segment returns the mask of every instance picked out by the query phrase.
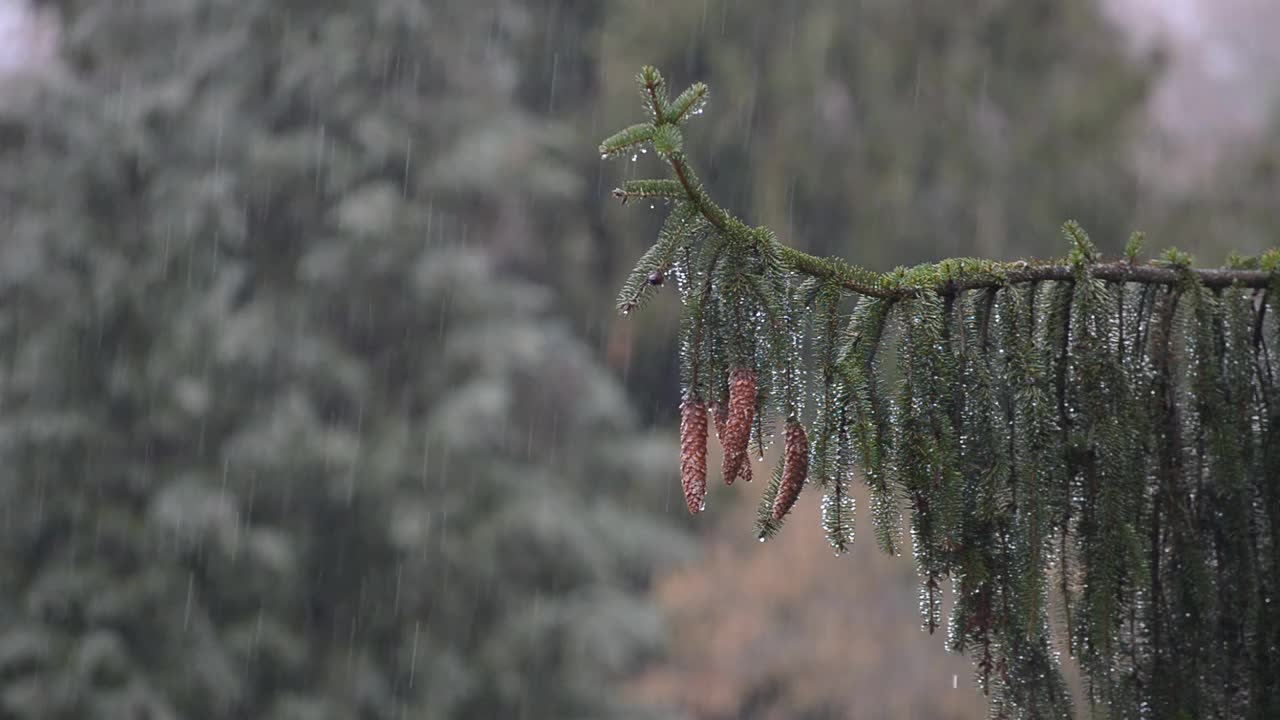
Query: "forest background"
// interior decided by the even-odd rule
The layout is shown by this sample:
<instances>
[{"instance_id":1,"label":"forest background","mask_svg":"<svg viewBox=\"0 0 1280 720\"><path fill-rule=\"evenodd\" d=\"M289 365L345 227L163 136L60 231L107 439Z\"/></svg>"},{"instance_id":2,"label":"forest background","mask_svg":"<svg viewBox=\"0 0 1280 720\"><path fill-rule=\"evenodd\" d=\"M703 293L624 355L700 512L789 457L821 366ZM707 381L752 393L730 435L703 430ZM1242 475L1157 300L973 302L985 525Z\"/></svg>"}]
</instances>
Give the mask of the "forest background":
<instances>
[{"instance_id":1,"label":"forest background","mask_svg":"<svg viewBox=\"0 0 1280 720\"><path fill-rule=\"evenodd\" d=\"M1265 29L1278 20L1264 2L879 1L635 0L138 0L126 3L0 1L0 718L771 718L982 717L968 663L919 630L913 569L860 541L852 557L831 558L808 497L785 533L764 546L754 542L750 518L760 487L712 492L707 516L688 518L676 482L675 297L634 318L615 315L616 286L656 232L657 215L617 208L608 191L646 166L599 163L597 141L638 113L632 77L641 64L659 65L677 88L699 79L713 88L709 111L689 125L689 145L713 195L792 245L879 269L964 254L1000 259L1064 254L1058 226L1073 217L1113 256L1134 228L1147 231L1149 247L1181 246L1207 265L1276 245L1280 230L1280 81Z\"/></svg>"}]
</instances>

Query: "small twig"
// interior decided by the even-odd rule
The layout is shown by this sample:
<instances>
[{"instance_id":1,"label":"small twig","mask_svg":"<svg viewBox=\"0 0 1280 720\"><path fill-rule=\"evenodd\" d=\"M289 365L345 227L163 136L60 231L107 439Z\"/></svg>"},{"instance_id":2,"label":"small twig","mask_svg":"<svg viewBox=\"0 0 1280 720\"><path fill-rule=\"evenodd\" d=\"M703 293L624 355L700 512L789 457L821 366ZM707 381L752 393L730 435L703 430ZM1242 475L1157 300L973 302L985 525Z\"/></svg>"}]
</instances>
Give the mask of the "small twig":
<instances>
[{"instance_id":1,"label":"small twig","mask_svg":"<svg viewBox=\"0 0 1280 720\"><path fill-rule=\"evenodd\" d=\"M658 93L658 87L655 82L650 81L646 81L644 85L652 105L655 116L655 122L660 124L664 122L665 109Z\"/></svg>"}]
</instances>

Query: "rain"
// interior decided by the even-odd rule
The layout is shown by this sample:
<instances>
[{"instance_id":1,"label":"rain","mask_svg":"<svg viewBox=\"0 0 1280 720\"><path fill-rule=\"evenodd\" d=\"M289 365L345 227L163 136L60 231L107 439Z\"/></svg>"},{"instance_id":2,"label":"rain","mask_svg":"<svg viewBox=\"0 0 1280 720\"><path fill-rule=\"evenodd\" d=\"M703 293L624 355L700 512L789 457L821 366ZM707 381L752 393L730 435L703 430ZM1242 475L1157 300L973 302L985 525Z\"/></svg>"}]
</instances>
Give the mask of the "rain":
<instances>
[{"instance_id":1,"label":"rain","mask_svg":"<svg viewBox=\"0 0 1280 720\"><path fill-rule=\"evenodd\" d=\"M720 0L366 0L362 2L0 0L0 720L608 719L1261 717L1278 707L1280 507L1280 273L1280 5L1260 0L993 0L983 3ZM691 403L720 417L696 438L681 423ZM721 482L746 450L744 482Z\"/></svg>"}]
</instances>

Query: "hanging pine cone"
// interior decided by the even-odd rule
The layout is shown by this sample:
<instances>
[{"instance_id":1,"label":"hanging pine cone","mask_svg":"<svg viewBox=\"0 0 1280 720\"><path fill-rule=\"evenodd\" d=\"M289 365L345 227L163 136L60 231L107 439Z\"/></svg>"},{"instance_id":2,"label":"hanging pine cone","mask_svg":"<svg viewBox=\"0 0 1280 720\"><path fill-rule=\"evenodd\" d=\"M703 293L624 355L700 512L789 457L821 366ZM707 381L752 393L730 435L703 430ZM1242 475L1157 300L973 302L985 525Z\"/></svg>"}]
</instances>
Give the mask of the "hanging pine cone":
<instances>
[{"instance_id":1,"label":"hanging pine cone","mask_svg":"<svg viewBox=\"0 0 1280 720\"><path fill-rule=\"evenodd\" d=\"M784 464L781 483L772 508L772 518L779 522L790 510L795 503L805 483L808 469L808 441L805 429L797 420L789 419L785 429Z\"/></svg>"},{"instance_id":2,"label":"hanging pine cone","mask_svg":"<svg viewBox=\"0 0 1280 720\"><path fill-rule=\"evenodd\" d=\"M707 413L705 405L699 401L687 398L682 405L681 432L681 480L687 506L690 512L696 514L703 509L706 492Z\"/></svg>"},{"instance_id":3,"label":"hanging pine cone","mask_svg":"<svg viewBox=\"0 0 1280 720\"><path fill-rule=\"evenodd\" d=\"M733 370L730 377L727 415L721 439L724 452L723 473L727 484L731 484L734 478L738 477L744 464L749 464L748 453L748 446L756 401L757 379L756 373L749 369L738 367Z\"/></svg>"},{"instance_id":4,"label":"hanging pine cone","mask_svg":"<svg viewBox=\"0 0 1280 720\"><path fill-rule=\"evenodd\" d=\"M725 427L728 416L728 405L725 403L719 403L714 406L712 415L714 420L716 434L723 446L725 435ZM731 485L735 479L740 479L749 483L753 480L751 462L748 460L742 463L741 468L737 476L725 476L726 485Z\"/></svg>"}]
</instances>

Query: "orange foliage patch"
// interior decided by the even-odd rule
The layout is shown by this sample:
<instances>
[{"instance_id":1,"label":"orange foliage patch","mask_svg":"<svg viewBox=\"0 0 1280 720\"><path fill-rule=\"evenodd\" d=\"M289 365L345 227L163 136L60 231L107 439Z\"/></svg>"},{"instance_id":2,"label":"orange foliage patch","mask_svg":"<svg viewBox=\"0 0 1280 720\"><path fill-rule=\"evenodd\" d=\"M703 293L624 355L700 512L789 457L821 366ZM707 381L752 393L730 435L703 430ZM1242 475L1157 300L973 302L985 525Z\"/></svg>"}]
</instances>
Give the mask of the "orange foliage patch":
<instances>
[{"instance_id":1,"label":"orange foliage patch","mask_svg":"<svg viewBox=\"0 0 1280 720\"><path fill-rule=\"evenodd\" d=\"M810 718L978 718L986 716L986 702L973 686L970 660L945 652L943 635L929 636L920 630L915 573L910 559L886 557L877 550L868 526L848 557L834 558L818 523L819 487L803 495L781 533L764 545L752 540L752 504L761 488L751 492L741 486L732 490L742 501L722 504L719 528L706 538L702 559L661 579L656 592L672 623L673 652L666 662L634 680L632 691L645 700L676 706L698 720Z\"/></svg>"}]
</instances>

